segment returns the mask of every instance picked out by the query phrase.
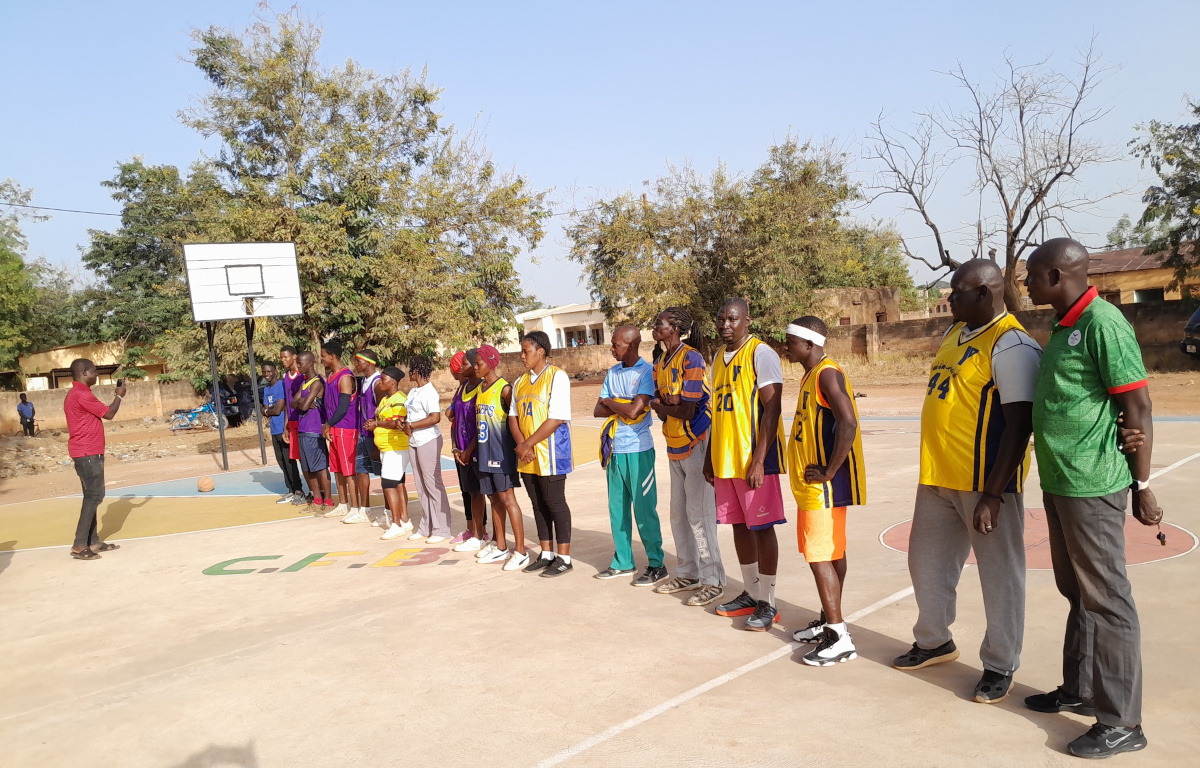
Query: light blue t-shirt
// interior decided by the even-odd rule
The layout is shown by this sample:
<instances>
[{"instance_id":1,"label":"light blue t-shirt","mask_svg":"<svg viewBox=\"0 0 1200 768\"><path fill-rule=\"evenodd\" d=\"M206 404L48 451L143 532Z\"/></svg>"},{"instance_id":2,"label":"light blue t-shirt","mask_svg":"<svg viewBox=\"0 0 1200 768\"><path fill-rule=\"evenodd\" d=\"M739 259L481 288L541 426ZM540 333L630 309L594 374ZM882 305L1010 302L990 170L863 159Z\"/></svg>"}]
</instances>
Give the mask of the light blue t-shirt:
<instances>
[{"instance_id":1,"label":"light blue t-shirt","mask_svg":"<svg viewBox=\"0 0 1200 768\"><path fill-rule=\"evenodd\" d=\"M625 367L623 363L618 363L610 369L606 375L600 394L601 398L623 398L632 399L638 395L654 396L655 386L653 365L640 358L634 366ZM642 421L635 425L625 424L622 420L617 422L613 445L613 453L634 453L650 450L653 446L651 431L652 413L648 413Z\"/></svg>"}]
</instances>

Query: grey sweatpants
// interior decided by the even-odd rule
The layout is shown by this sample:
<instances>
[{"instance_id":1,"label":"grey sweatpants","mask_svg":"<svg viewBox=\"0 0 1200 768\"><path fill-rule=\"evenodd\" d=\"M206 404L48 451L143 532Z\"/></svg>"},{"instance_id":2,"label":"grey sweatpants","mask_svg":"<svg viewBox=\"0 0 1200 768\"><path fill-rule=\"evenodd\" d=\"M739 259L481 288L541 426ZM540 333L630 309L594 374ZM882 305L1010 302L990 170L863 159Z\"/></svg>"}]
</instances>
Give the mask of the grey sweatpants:
<instances>
[{"instance_id":1,"label":"grey sweatpants","mask_svg":"<svg viewBox=\"0 0 1200 768\"><path fill-rule=\"evenodd\" d=\"M722 586L726 585L726 577L720 555L717 537L715 490L704 478L703 470L708 441L707 437L694 446L690 455L682 460L670 460L670 522L677 553L676 576L698 580L703 584Z\"/></svg>"},{"instance_id":2,"label":"grey sweatpants","mask_svg":"<svg viewBox=\"0 0 1200 768\"><path fill-rule=\"evenodd\" d=\"M1024 542L1024 511L1022 494L1004 494L995 530L985 536L972 528L974 510L981 494L919 484L910 536L908 564L919 612L914 634L917 645L929 651L953 639L949 628L956 618L956 591L966 559L973 548L978 565L986 619L986 630L979 653L984 669L1011 675L1019 666L1024 631L1026 566Z\"/></svg>"},{"instance_id":3,"label":"grey sweatpants","mask_svg":"<svg viewBox=\"0 0 1200 768\"><path fill-rule=\"evenodd\" d=\"M1086 498L1072 498L1043 493L1056 586L1069 603L1063 654L1064 692L1094 699L1097 721L1106 725L1130 727L1141 724L1142 686L1142 665L1140 651L1140 625L1126 570L1124 529L1128 489L1107 496Z\"/></svg>"},{"instance_id":4,"label":"grey sweatpants","mask_svg":"<svg viewBox=\"0 0 1200 768\"><path fill-rule=\"evenodd\" d=\"M423 536L450 536L451 510L445 486L442 480L441 455L444 440L440 433L435 439L419 447L409 447L409 459L413 472L416 489L423 513L416 532Z\"/></svg>"}]
</instances>

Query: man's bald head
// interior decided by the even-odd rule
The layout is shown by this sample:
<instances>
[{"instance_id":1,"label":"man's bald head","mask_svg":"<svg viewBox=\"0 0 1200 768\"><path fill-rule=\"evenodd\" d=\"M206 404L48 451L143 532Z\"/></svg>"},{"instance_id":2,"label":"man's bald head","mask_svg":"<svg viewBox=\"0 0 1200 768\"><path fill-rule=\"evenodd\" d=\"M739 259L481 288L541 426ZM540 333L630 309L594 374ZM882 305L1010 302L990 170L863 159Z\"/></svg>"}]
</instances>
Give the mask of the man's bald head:
<instances>
[{"instance_id":1,"label":"man's bald head","mask_svg":"<svg viewBox=\"0 0 1200 768\"><path fill-rule=\"evenodd\" d=\"M1038 305L1050 304L1061 314L1088 289L1087 273L1089 262L1089 255L1083 245L1070 238L1055 238L1042 243L1031 255L1027 263L1027 275L1025 283L1032 301Z\"/></svg>"},{"instance_id":2,"label":"man's bald head","mask_svg":"<svg viewBox=\"0 0 1200 768\"><path fill-rule=\"evenodd\" d=\"M641 332L637 327L630 325L623 325L615 329L613 334L614 340L618 339L627 344L636 344L640 343L641 337Z\"/></svg>"},{"instance_id":3,"label":"man's bald head","mask_svg":"<svg viewBox=\"0 0 1200 768\"><path fill-rule=\"evenodd\" d=\"M956 321L965 323L972 328L984 325L1005 311L1004 296L1004 276L998 265L989 259L974 259L961 264L950 279L951 292L948 297L953 317Z\"/></svg>"},{"instance_id":4,"label":"man's bald head","mask_svg":"<svg viewBox=\"0 0 1200 768\"><path fill-rule=\"evenodd\" d=\"M1085 247L1075 240L1068 238L1056 238L1047 241L1039 246L1030 257L1028 264L1032 265L1035 261L1049 269L1057 269L1065 276L1082 276L1085 280L1089 261L1089 255Z\"/></svg>"}]
</instances>

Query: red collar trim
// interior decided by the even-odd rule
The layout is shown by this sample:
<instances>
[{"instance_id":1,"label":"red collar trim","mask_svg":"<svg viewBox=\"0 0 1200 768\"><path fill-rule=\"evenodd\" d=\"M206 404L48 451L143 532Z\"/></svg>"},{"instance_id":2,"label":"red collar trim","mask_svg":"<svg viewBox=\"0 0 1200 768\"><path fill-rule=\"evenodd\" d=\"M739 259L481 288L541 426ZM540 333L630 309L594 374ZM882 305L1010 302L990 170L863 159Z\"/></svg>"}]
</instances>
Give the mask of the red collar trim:
<instances>
[{"instance_id":1,"label":"red collar trim","mask_svg":"<svg viewBox=\"0 0 1200 768\"><path fill-rule=\"evenodd\" d=\"M72 388L81 388L90 390L89 386L82 382L72 380Z\"/></svg>"},{"instance_id":2,"label":"red collar trim","mask_svg":"<svg viewBox=\"0 0 1200 768\"><path fill-rule=\"evenodd\" d=\"M1067 327L1073 326L1092 301L1098 299L1098 291L1096 287L1092 286L1079 298L1058 323L1060 326Z\"/></svg>"}]
</instances>

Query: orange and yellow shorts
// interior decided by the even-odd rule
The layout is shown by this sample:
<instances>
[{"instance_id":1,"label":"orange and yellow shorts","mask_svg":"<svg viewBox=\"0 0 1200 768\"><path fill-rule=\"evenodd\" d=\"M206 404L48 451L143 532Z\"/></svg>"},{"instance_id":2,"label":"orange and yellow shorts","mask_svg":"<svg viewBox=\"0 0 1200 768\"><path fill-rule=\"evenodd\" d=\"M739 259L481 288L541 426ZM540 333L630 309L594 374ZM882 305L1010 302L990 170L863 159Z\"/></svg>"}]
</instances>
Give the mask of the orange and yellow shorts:
<instances>
[{"instance_id":1,"label":"orange and yellow shorts","mask_svg":"<svg viewBox=\"0 0 1200 768\"><path fill-rule=\"evenodd\" d=\"M844 558L846 546L846 507L798 511L797 537L799 551L808 563L835 561Z\"/></svg>"}]
</instances>

